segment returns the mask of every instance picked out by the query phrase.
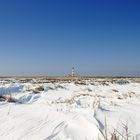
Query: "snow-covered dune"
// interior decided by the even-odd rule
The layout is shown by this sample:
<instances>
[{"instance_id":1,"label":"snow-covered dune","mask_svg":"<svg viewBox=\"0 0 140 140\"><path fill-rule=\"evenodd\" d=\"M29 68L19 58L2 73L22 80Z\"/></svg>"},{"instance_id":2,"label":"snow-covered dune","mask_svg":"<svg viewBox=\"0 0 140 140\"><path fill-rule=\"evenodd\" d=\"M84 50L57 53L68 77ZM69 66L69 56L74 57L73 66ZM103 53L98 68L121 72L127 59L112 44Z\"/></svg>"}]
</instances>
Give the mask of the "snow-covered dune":
<instances>
[{"instance_id":1,"label":"snow-covered dune","mask_svg":"<svg viewBox=\"0 0 140 140\"><path fill-rule=\"evenodd\" d=\"M33 82L21 83L18 79L18 81L11 79L15 82L4 82L4 79L1 80L0 85L0 139L7 140L93 140L104 139L104 133L107 126L107 132L109 139L114 130L115 130L119 133L125 137L124 124L128 126L130 134L128 139L133 139L140 140L140 84L139 80L135 79L131 80L132 79L92 79L87 80L65 81L60 81L43 83L39 82ZM13 99L15 103L11 103L6 100L7 96Z\"/></svg>"}]
</instances>

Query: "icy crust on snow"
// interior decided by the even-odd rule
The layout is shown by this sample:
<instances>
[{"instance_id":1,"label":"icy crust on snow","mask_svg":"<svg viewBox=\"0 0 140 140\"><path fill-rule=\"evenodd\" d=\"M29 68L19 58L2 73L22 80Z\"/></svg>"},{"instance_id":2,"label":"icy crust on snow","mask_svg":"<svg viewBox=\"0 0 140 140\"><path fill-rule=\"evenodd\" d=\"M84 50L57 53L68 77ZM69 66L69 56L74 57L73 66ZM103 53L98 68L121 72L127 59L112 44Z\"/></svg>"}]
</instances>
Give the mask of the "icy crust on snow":
<instances>
[{"instance_id":1,"label":"icy crust on snow","mask_svg":"<svg viewBox=\"0 0 140 140\"><path fill-rule=\"evenodd\" d=\"M0 139L9 140L66 140L98 140L99 138L102 140L104 136L105 126L105 117L107 121L107 130L108 136L109 138L115 129L123 135L125 132L121 124L125 124L128 126L130 133L130 139L133 139L134 136L136 140L140 140L140 83L138 80L122 79L117 80L95 79L87 80L71 81L43 82L38 83L37 81L21 83L21 82L11 78L8 82L1 79L0 86L0 96L10 96L15 99L16 103L8 103L5 101L0 101Z\"/></svg>"}]
</instances>

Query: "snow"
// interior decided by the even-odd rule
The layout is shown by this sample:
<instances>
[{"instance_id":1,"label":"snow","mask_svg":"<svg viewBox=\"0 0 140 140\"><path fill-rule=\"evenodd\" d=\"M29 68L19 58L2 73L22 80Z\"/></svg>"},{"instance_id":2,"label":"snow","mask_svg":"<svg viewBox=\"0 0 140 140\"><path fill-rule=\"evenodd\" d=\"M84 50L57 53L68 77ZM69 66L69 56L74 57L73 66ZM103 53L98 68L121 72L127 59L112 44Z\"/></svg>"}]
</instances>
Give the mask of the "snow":
<instances>
[{"instance_id":1,"label":"snow","mask_svg":"<svg viewBox=\"0 0 140 140\"><path fill-rule=\"evenodd\" d=\"M9 140L76 140L98 140L99 137L102 140L104 139L105 123L105 117L107 124L107 129L108 137L111 137L111 133L113 133L114 129L120 133L125 136L125 131L123 127L123 123L127 125L129 129L130 135L129 139L133 139L133 136L136 140L140 140L140 83L140 79L131 79L127 78L121 79L111 79L103 78L105 79L94 78L96 79L82 80L77 82L73 81L61 81L43 83L31 82L22 83L20 80L10 79L7 83L5 79L1 79L0 86L0 96L7 96L9 95L15 99L17 103L9 103L6 101L0 101L0 139ZM44 86L44 90L36 94L33 90L40 86Z\"/></svg>"}]
</instances>

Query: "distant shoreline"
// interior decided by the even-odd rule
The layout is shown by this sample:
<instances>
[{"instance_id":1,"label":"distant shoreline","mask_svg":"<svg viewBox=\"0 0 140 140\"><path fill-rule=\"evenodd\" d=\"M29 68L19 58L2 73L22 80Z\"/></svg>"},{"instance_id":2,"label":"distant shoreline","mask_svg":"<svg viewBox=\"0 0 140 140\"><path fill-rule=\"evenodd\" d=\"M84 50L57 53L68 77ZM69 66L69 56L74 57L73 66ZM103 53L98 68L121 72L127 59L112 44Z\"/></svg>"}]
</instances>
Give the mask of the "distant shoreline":
<instances>
[{"instance_id":1,"label":"distant shoreline","mask_svg":"<svg viewBox=\"0 0 140 140\"><path fill-rule=\"evenodd\" d=\"M51 79L53 80L56 80L59 79L57 80L61 79L59 80L63 79L61 80L66 79L95 79L99 78L102 79L106 78L110 79L115 78L119 79L120 78L140 78L140 76L73 76L75 77L69 76L0 76L0 78L13 78L20 79L24 78L29 79L33 78L36 79L43 79L41 78L46 79L50 80L48 79L52 80Z\"/></svg>"}]
</instances>

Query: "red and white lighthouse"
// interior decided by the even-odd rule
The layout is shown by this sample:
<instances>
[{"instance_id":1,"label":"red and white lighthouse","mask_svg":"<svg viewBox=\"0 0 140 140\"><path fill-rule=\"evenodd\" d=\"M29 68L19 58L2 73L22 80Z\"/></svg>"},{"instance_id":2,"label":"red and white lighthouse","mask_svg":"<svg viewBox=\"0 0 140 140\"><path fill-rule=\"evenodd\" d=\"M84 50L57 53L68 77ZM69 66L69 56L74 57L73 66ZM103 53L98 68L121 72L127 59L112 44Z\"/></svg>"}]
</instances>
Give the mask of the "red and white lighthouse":
<instances>
[{"instance_id":1,"label":"red and white lighthouse","mask_svg":"<svg viewBox=\"0 0 140 140\"><path fill-rule=\"evenodd\" d=\"M73 66L71 74L73 78L75 76L74 69L74 68Z\"/></svg>"}]
</instances>

